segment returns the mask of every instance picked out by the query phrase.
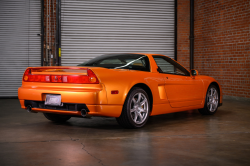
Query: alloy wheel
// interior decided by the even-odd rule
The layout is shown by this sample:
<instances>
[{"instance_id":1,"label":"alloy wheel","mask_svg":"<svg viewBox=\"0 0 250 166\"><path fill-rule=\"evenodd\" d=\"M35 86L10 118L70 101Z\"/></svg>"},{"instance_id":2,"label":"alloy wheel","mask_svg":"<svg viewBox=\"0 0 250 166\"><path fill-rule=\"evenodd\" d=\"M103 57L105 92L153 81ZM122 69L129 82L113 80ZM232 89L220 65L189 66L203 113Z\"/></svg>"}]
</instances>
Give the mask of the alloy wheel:
<instances>
[{"instance_id":1,"label":"alloy wheel","mask_svg":"<svg viewBox=\"0 0 250 166\"><path fill-rule=\"evenodd\" d=\"M139 92L140 93L136 93L133 97L130 105L130 115L132 119L134 122L134 123L138 124L142 124L146 119L149 111L149 104L147 98L143 93Z\"/></svg>"},{"instance_id":2,"label":"alloy wheel","mask_svg":"<svg viewBox=\"0 0 250 166\"><path fill-rule=\"evenodd\" d=\"M216 89L212 87L212 88L209 89L207 96L207 107L210 112L212 112L216 111L216 110L218 106L218 100L219 102L218 97L219 96L217 91Z\"/></svg>"}]
</instances>

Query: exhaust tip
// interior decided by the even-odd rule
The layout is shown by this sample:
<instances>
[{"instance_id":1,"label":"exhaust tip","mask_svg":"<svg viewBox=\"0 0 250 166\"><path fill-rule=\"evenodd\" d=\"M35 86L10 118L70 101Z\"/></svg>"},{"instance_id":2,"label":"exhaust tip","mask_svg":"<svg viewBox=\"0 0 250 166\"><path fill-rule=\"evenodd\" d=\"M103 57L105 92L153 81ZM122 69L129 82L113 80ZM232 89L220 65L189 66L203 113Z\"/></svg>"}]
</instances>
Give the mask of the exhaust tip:
<instances>
[{"instance_id":1,"label":"exhaust tip","mask_svg":"<svg viewBox=\"0 0 250 166\"><path fill-rule=\"evenodd\" d=\"M30 112L32 112L32 106L30 105L27 106L27 111Z\"/></svg>"},{"instance_id":2,"label":"exhaust tip","mask_svg":"<svg viewBox=\"0 0 250 166\"><path fill-rule=\"evenodd\" d=\"M27 106L27 111L30 113L38 113L33 111L32 110L32 106L30 105Z\"/></svg>"},{"instance_id":3,"label":"exhaust tip","mask_svg":"<svg viewBox=\"0 0 250 166\"><path fill-rule=\"evenodd\" d=\"M81 113L82 117L86 117L87 115L87 111L85 109L81 109Z\"/></svg>"}]
</instances>

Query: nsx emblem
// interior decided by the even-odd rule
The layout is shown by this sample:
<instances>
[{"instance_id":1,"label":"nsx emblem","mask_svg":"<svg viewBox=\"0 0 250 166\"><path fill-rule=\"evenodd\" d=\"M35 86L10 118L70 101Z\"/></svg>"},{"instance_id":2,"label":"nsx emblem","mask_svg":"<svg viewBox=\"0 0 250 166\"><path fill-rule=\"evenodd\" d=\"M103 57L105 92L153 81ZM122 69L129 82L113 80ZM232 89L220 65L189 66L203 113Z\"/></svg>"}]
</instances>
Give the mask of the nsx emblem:
<instances>
[{"instance_id":1,"label":"nsx emblem","mask_svg":"<svg viewBox=\"0 0 250 166\"><path fill-rule=\"evenodd\" d=\"M52 82L62 82L62 76L52 76Z\"/></svg>"}]
</instances>

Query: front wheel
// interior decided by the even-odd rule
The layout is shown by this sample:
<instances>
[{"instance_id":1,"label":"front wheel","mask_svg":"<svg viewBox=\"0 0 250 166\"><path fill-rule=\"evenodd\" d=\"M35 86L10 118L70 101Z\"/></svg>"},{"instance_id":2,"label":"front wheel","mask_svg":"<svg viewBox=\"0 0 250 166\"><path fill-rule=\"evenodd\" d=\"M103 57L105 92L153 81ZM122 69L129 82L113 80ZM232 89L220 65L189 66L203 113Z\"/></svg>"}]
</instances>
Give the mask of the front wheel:
<instances>
[{"instance_id":1,"label":"front wheel","mask_svg":"<svg viewBox=\"0 0 250 166\"><path fill-rule=\"evenodd\" d=\"M207 91L204 107L205 108L199 109L199 112L204 115L213 115L217 110L219 103L219 95L217 87L213 85L210 85Z\"/></svg>"},{"instance_id":2,"label":"front wheel","mask_svg":"<svg viewBox=\"0 0 250 166\"><path fill-rule=\"evenodd\" d=\"M49 113L43 113L45 117L49 120L51 120L51 121L60 123L65 122L71 118L71 116L57 114Z\"/></svg>"},{"instance_id":3,"label":"front wheel","mask_svg":"<svg viewBox=\"0 0 250 166\"><path fill-rule=\"evenodd\" d=\"M132 89L127 98L124 104L122 112L120 116L121 117L116 118L118 123L122 126L126 128L138 128L143 127L146 123L149 117L150 109L150 101L148 96L146 92L142 89L138 87L136 87Z\"/></svg>"}]
</instances>

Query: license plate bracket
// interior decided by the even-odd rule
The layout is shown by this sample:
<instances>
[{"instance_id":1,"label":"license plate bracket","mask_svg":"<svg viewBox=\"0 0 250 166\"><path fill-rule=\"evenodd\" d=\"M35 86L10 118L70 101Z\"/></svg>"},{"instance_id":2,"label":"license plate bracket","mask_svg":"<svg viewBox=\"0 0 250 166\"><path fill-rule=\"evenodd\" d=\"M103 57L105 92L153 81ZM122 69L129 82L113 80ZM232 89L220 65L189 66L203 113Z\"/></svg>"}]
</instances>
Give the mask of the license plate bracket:
<instances>
[{"instance_id":1,"label":"license plate bracket","mask_svg":"<svg viewBox=\"0 0 250 166\"><path fill-rule=\"evenodd\" d=\"M45 105L58 106L62 106L61 99L61 95L59 94L46 94L46 96Z\"/></svg>"}]
</instances>

